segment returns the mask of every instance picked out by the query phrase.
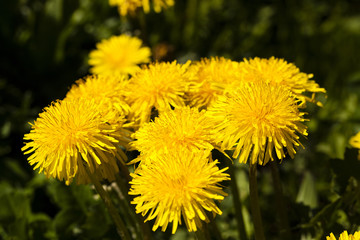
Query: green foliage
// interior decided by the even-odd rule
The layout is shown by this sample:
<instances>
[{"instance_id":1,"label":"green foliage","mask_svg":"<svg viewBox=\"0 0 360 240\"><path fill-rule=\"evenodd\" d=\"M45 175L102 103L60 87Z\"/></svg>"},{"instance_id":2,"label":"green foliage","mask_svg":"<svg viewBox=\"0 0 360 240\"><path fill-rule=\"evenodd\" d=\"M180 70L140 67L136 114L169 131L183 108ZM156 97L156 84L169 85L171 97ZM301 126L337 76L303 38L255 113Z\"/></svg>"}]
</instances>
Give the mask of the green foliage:
<instances>
[{"instance_id":1,"label":"green foliage","mask_svg":"<svg viewBox=\"0 0 360 240\"><path fill-rule=\"evenodd\" d=\"M116 234L115 229L101 200L95 195L93 190L88 186L77 186L75 185L67 186L60 182L53 180L49 180L43 175L37 175L23 188L16 188L4 181L0 183L0 203L2 207L0 211L0 233L3 239L79 239L97 239L108 236L111 240ZM44 212L35 212L31 209L37 208L37 205L42 205L47 203L47 206L40 206L48 210L49 205L56 209L56 215L52 218ZM44 190L48 199L42 199L44 202L36 202L35 192L39 194L39 190Z\"/></svg>"},{"instance_id":2,"label":"green foliage","mask_svg":"<svg viewBox=\"0 0 360 240\"><path fill-rule=\"evenodd\" d=\"M323 239L331 232L338 234L346 229L350 232L358 230L360 221L360 162L357 158L357 150L347 149L349 138L360 130L360 113L359 109L360 81L359 59L360 53L360 5L355 1L332 0L328 1L313 0L293 1L177 0L174 7L160 13L141 14L137 17L120 18L115 7L108 6L108 1L92 0L14 0L3 1L0 11L0 182L0 239L116 239L117 233L102 202L89 186L68 186L33 172L21 152L23 134L29 131L28 123L34 120L40 110L58 98L63 98L68 89L75 80L88 74L87 55L101 39L126 32L140 36L155 52L158 44L165 44L170 52L162 60L177 59L181 61L211 56L223 56L238 60L250 57L280 57L296 64L303 72L312 73L317 82L327 90L327 95L318 95L325 107L308 106L309 136L304 140L305 150L300 151L294 160L286 159L279 168L289 215L290 226L294 239ZM280 231L270 170L267 166L259 169L259 194L267 239L279 239ZM237 239L236 224L230 190L229 195L221 205L223 215L216 218L223 239ZM247 167L235 165L244 211L245 226L249 236L253 234L249 205ZM188 239L194 236L181 228L172 239ZM171 234L155 232L156 239L168 239Z\"/></svg>"},{"instance_id":3,"label":"green foliage","mask_svg":"<svg viewBox=\"0 0 360 240\"><path fill-rule=\"evenodd\" d=\"M3 239L40 239L46 236L46 239L50 239L53 234L53 230L51 226L52 222L50 217L43 213L33 213L31 207L31 202L34 192L33 188L18 189L11 187L9 183L5 182L0 182L0 205L1 203L0 220L1 224L0 233Z\"/></svg>"}]
</instances>

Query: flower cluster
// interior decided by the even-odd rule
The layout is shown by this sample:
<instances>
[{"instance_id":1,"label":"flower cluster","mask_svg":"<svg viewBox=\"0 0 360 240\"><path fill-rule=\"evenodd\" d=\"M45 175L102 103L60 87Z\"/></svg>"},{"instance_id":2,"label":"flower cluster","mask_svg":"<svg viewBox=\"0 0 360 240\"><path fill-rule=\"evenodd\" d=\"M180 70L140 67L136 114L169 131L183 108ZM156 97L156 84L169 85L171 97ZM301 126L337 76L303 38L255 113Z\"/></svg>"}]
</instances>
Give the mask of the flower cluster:
<instances>
[{"instance_id":1,"label":"flower cluster","mask_svg":"<svg viewBox=\"0 0 360 240\"><path fill-rule=\"evenodd\" d=\"M119 163L123 167L127 159L125 151L129 149L140 151L140 156L127 163L137 165L131 177L129 194L134 195L133 202L137 213L147 216L146 220L155 219L153 231L160 227L164 232L170 222L174 234L183 220L189 231L197 231L203 221L208 222L209 216L223 213L217 205L226 195L221 184L230 179L227 168L218 168L219 161L212 158L212 150L228 151L241 163L266 165L269 161L282 160L287 156L294 158L298 147L302 146L300 138L308 135L303 111L307 102L318 103L313 94L326 91L311 79L312 75L300 72L295 65L273 57L269 59L256 58L239 62L220 57L185 63L171 62L155 62L139 66L150 61L150 48L141 46L141 40L125 35L112 37L99 43L89 56L90 71L95 74L79 80L71 87L64 100L59 100L44 109L32 126L31 132L23 137L26 141L23 151L30 154L28 162L48 177L58 178L69 184L74 180L78 183L90 183L89 174L94 172L99 180L113 181L119 171ZM119 3L125 13L142 5L147 12L150 1L109 1L113 4ZM174 1L153 1L155 11ZM353 143L357 146L358 140L354 138Z\"/></svg>"}]
</instances>

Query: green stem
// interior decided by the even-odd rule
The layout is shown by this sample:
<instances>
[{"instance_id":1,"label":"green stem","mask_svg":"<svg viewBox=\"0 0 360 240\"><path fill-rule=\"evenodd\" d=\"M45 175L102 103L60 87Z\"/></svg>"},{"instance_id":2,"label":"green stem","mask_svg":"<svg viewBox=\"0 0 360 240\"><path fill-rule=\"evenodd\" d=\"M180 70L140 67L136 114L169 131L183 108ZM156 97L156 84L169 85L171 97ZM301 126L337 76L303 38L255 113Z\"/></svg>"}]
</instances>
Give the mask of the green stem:
<instances>
[{"instance_id":1,"label":"green stem","mask_svg":"<svg viewBox=\"0 0 360 240\"><path fill-rule=\"evenodd\" d=\"M193 42L194 36L197 29L196 26L198 24L197 19L199 11L198 10L199 7L198 0L190 0L192 1L187 1L187 5L185 11L186 20L184 30L183 38L183 42L189 45Z\"/></svg>"},{"instance_id":2,"label":"green stem","mask_svg":"<svg viewBox=\"0 0 360 240\"><path fill-rule=\"evenodd\" d=\"M250 203L253 221L254 224L255 240L265 240L265 239L262 222L260 209L258 195L257 178L257 164L250 164L249 172L250 192Z\"/></svg>"},{"instance_id":3,"label":"green stem","mask_svg":"<svg viewBox=\"0 0 360 240\"><path fill-rule=\"evenodd\" d=\"M132 237L135 234L137 240L139 240L143 239L142 237L142 233L136 220L135 212L133 212L129 205L127 198L124 195L121 189L119 188L118 183L113 183L111 184L112 190L113 190L118 201L116 202L115 203L116 208L119 209L120 214L122 215L125 220L126 218L127 225Z\"/></svg>"},{"instance_id":4,"label":"green stem","mask_svg":"<svg viewBox=\"0 0 360 240\"><path fill-rule=\"evenodd\" d=\"M128 185L131 180L130 173L127 165L125 161L128 159L126 154L121 150L118 151L120 158L118 158L117 164L119 168L121 176L126 180L129 189L129 185Z\"/></svg>"},{"instance_id":5,"label":"green stem","mask_svg":"<svg viewBox=\"0 0 360 240\"><path fill-rule=\"evenodd\" d=\"M151 240L152 238L152 233L150 228L148 224L144 222L144 218L141 214L137 214L135 213L136 211L134 205L131 204L132 197L128 195L129 190L128 185L124 183L123 179L121 179L121 177L117 175L116 178L116 183L118 187L119 192L118 193L120 201L125 199L128 205L127 209L131 209L132 216L133 220L138 224L136 224L139 233L140 231L144 240Z\"/></svg>"},{"instance_id":6,"label":"green stem","mask_svg":"<svg viewBox=\"0 0 360 240\"><path fill-rule=\"evenodd\" d=\"M280 230L281 239L292 239L290 227L288 217L287 207L283 194L282 186L278 169L278 163L276 162L271 162L270 165L273 183L275 194L277 208L277 212L279 216L279 220Z\"/></svg>"},{"instance_id":7,"label":"green stem","mask_svg":"<svg viewBox=\"0 0 360 240\"><path fill-rule=\"evenodd\" d=\"M127 201L132 213L134 213L134 217L136 222L137 222L138 226L140 226L142 234L144 240L151 240L152 238L152 232L149 226L149 222L145 222L145 218L140 214L136 214L135 206L131 204L132 198L133 197L128 195L130 188L129 182L131 181L131 178L129 170L125 163L121 160L118 165L119 165L121 175L116 175L116 182L120 190L122 195L124 196Z\"/></svg>"},{"instance_id":8,"label":"green stem","mask_svg":"<svg viewBox=\"0 0 360 240\"><path fill-rule=\"evenodd\" d=\"M240 240L246 240L247 236L243 218L242 208L242 204L239 189L237 183L234 164L229 160L228 159L227 164L229 168L229 172L231 180L230 185L231 183L231 189L233 197L233 205L235 209L235 216L236 218L238 231Z\"/></svg>"},{"instance_id":9,"label":"green stem","mask_svg":"<svg viewBox=\"0 0 360 240\"><path fill-rule=\"evenodd\" d=\"M211 235L212 236L213 236L218 240L223 240L222 235L221 237L221 232L219 230L214 217L210 212L207 212L207 217L209 218L208 229Z\"/></svg>"},{"instance_id":10,"label":"green stem","mask_svg":"<svg viewBox=\"0 0 360 240\"><path fill-rule=\"evenodd\" d=\"M202 227L200 228L196 231L195 232L196 239L201 240L209 240L211 239L207 228L207 223L203 223Z\"/></svg>"},{"instance_id":11,"label":"green stem","mask_svg":"<svg viewBox=\"0 0 360 240\"><path fill-rule=\"evenodd\" d=\"M145 44L149 44L145 42L148 38L147 37L147 29L146 18L145 14L143 10L139 11L137 11L136 17L137 15L138 22L140 26L141 32L141 38L144 42Z\"/></svg>"},{"instance_id":12,"label":"green stem","mask_svg":"<svg viewBox=\"0 0 360 240\"><path fill-rule=\"evenodd\" d=\"M117 229L119 235L120 235L121 239L127 240L131 240L131 238L124 223L113 204L108 192L106 192L98 179L95 174L91 172L86 163L84 167L89 177L94 185L96 190L101 197L105 204L110 214L113 219Z\"/></svg>"}]
</instances>

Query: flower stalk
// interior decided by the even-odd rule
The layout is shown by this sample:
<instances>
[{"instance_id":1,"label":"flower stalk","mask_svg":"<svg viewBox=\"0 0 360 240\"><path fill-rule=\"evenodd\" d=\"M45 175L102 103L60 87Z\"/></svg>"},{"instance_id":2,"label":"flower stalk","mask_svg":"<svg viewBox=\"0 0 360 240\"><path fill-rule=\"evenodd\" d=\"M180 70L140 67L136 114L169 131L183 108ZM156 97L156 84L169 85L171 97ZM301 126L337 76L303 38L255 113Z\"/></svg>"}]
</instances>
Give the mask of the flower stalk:
<instances>
[{"instance_id":1,"label":"flower stalk","mask_svg":"<svg viewBox=\"0 0 360 240\"><path fill-rule=\"evenodd\" d=\"M210 220L206 227L207 228L210 235L211 237L212 235L211 239L223 240L222 235L221 237L221 232L220 232L216 222L214 216L208 212L207 211L207 216L209 219Z\"/></svg>"},{"instance_id":2,"label":"flower stalk","mask_svg":"<svg viewBox=\"0 0 360 240\"><path fill-rule=\"evenodd\" d=\"M112 201L108 193L104 189L100 182L94 173L92 173L86 164L84 164L84 168L85 168L87 174L91 180L91 181L94 185L96 190L104 202L110 214L113 219L117 229L118 233L121 238L122 239L127 240L131 240L131 238L124 223L116 209L112 202Z\"/></svg>"},{"instance_id":3,"label":"flower stalk","mask_svg":"<svg viewBox=\"0 0 360 240\"><path fill-rule=\"evenodd\" d=\"M233 163L229 160L228 159L227 164L229 168L229 172L231 180L230 182L231 186L231 190L233 195L233 205L235 209L235 213L237 224L238 231L240 240L246 240L247 236L243 218L242 208L242 204L239 190L238 189L237 181L235 171L235 167Z\"/></svg>"},{"instance_id":4,"label":"flower stalk","mask_svg":"<svg viewBox=\"0 0 360 240\"><path fill-rule=\"evenodd\" d=\"M136 211L134 207L131 203L132 197L128 195L129 189L128 181L124 182L122 178L120 178L124 176L117 175L116 178L116 184L118 187L118 197L120 201L122 201L128 211L129 211L130 208L131 217L136 223L136 228L138 237L140 237L145 240L151 240L152 238L151 230L148 224L149 223L144 222L144 218L140 214L136 214ZM125 179L130 178L129 171L127 171L128 177L125 177ZM120 172L123 173L120 175L122 175L126 174L124 172ZM120 167L120 169L125 169L121 167ZM125 199L126 203L126 205L124 202ZM118 164L121 165L122 163Z\"/></svg>"},{"instance_id":5,"label":"flower stalk","mask_svg":"<svg viewBox=\"0 0 360 240\"><path fill-rule=\"evenodd\" d=\"M208 229L206 224L203 224L203 226L201 228L196 231L195 230L195 235L197 240L207 240L211 239L209 234Z\"/></svg>"},{"instance_id":6,"label":"flower stalk","mask_svg":"<svg viewBox=\"0 0 360 240\"><path fill-rule=\"evenodd\" d=\"M249 172L249 176L250 198L250 205L253 219L255 236L255 240L265 240L260 209L257 190L257 178L256 180L257 174L257 164L250 164Z\"/></svg>"},{"instance_id":7,"label":"flower stalk","mask_svg":"<svg viewBox=\"0 0 360 240\"><path fill-rule=\"evenodd\" d=\"M277 162L272 162L270 165L273 184L275 192L276 203L277 207L277 212L279 217L280 233L281 239L292 239L289 222L288 217L287 207L286 203L284 199L282 186L281 183L278 169Z\"/></svg>"}]
</instances>

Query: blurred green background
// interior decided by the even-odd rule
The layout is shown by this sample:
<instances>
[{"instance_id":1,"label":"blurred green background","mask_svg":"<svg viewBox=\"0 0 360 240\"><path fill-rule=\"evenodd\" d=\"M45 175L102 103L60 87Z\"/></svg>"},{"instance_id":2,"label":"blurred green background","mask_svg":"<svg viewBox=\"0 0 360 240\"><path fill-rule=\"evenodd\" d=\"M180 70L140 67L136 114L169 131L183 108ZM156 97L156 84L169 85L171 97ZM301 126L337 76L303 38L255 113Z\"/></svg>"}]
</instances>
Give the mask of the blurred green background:
<instances>
[{"instance_id":1,"label":"blurred green background","mask_svg":"<svg viewBox=\"0 0 360 240\"><path fill-rule=\"evenodd\" d=\"M323 239L331 232L338 234L346 229L351 233L360 227L360 162L357 158L357 150L348 149L348 139L360 130L360 113L358 109L360 92L360 1L328 0L277 1L205 0L176 0L175 6L160 13L140 14L136 17L120 18L116 8L109 6L107 0L2 0L0 11L0 239L116 239L116 233L101 201L94 197L89 186L66 186L58 181L48 180L31 169L21 151L23 135L30 130L29 122L33 121L42 109L56 99L62 99L74 81L88 74L87 56L99 40L123 33L130 33L139 37L153 50L153 55L158 60L198 60L202 57L223 56L239 61L245 58L274 56L294 63L304 72L314 74L314 79L327 90L327 96L319 94L318 99L325 103L323 108L308 104L309 136L302 140L306 150L300 150L295 159L283 161L279 169L288 208L293 239ZM267 239L281 239L270 169L266 166L259 169L259 195ZM224 213L216 219L224 239L238 239L231 191L227 189L230 194L220 206ZM245 220L248 234L253 240L253 230L249 213L247 166L236 164L236 172L245 213ZM172 239L192 239L194 235L181 228ZM171 233L155 232L155 239L169 239ZM158 54L164 47L168 53L163 56Z\"/></svg>"}]
</instances>

